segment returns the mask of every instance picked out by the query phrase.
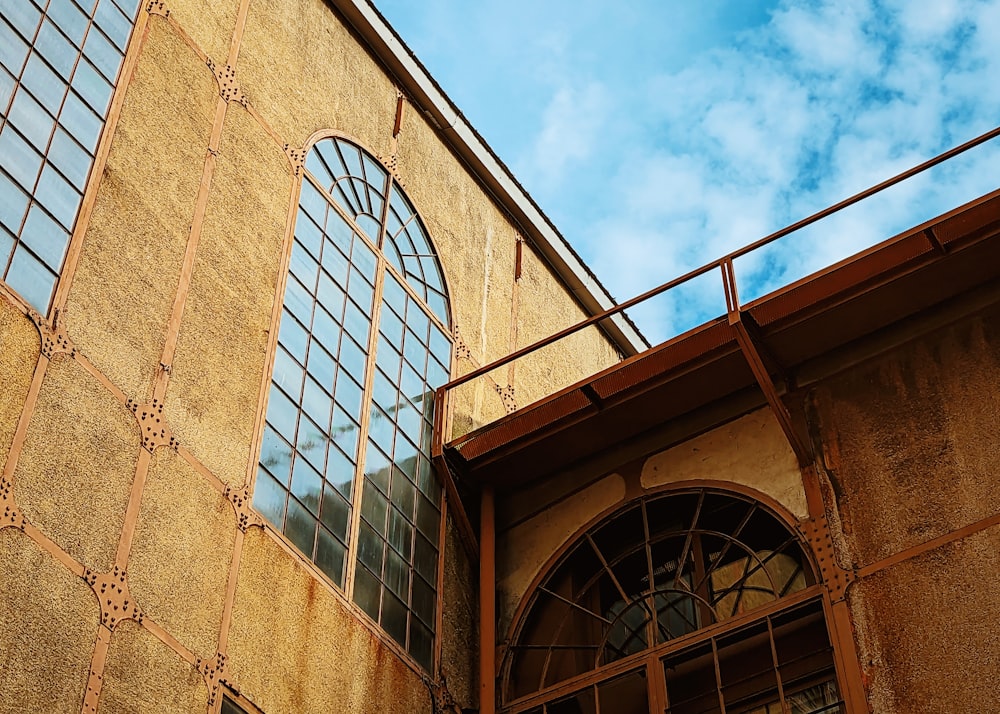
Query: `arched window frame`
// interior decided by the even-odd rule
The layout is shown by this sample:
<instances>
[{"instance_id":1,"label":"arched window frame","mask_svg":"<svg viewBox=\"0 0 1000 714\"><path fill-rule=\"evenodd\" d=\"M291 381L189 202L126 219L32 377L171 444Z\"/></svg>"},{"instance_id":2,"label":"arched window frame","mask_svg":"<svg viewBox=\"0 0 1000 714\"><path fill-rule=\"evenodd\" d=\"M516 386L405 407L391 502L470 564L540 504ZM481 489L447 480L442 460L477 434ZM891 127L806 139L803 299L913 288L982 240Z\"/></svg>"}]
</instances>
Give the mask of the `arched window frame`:
<instances>
[{"instance_id":1,"label":"arched window frame","mask_svg":"<svg viewBox=\"0 0 1000 714\"><path fill-rule=\"evenodd\" d=\"M388 637L382 637L426 670L432 669L440 615L436 597L441 588L445 504L442 491L430 463L433 390L450 379L454 351L447 283L430 236L409 197L387 166L352 137L327 131L312 136L296 183L275 316L277 321L260 430L261 453L254 488L254 506L279 533ZM358 353L329 352L338 381L342 371L356 377L361 391L354 457L350 478L345 478L348 450L337 449L336 421L340 404L334 386L329 389L334 412L324 464L309 464L293 440L284 439L272 425L271 406L289 397L279 383L289 353L281 339L289 324L301 332L303 325L289 307L289 299L302 301L298 272L309 259L318 267L321 282L313 294L311 330L316 330L316 305L323 306L322 281L343 269L344 282L327 281L327 296L337 289L347 311L338 324L342 341L352 334L347 320L368 317L367 343L350 342L364 351L362 374L357 375ZM311 547L289 527L288 509L306 507L296 492L293 464L283 487L286 506L278 513L271 500L282 497L271 469L275 453L287 450L290 462L301 459L321 487L312 517L317 537ZM340 252L336 268L302 248L309 240L349 248L346 267ZM342 563L323 558L318 538L332 535L332 525L342 528ZM316 161L333 147L347 175L327 175L328 165ZM320 195L326 223L320 227L308 214ZM327 490L341 515L326 529ZM312 364L295 364L309 384ZM309 415L300 398L295 418ZM376 197L379 190L370 177L379 176L385 191ZM398 249L404 235L413 256ZM369 270L364 280L354 284L355 272ZM346 149L356 151L356 161L344 158ZM303 227L319 235L304 239ZM298 337L312 342L316 337L311 332ZM417 387L422 389L414 400L407 399ZM426 360L423 375L417 363Z\"/></svg>"},{"instance_id":2,"label":"arched window frame","mask_svg":"<svg viewBox=\"0 0 1000 714\"><path fill-rule=\"evenodd\" d=\"M771 651L774 652L772 621L780 624L809 622L814 632L822 632L829 660L826 678L832 687L823 696L843 696L836 691L844 684L836 667L835 641L827 619L829 599L824 587L816 582L818 570L814 556L796 526L798 521L773 499L752 489L726 482L692 481L676 483L660 489L648 491L638 498L617 504L594 518L568 538L537 574L523 595L512 618L499 671L500 711L506 714L560 714L573 711L633 712L622 703L628 698L626 680L642 681L649 710L671 712L664 673L668 660L671 666L684 665L693 654L716 658L716 678L719 671L717 641L733 642L752 635L771 637ZM642 502L698 493L725 497L744 502L767 514L793 538L809 574L804 588L724 620L699 627L683 636L626 655L612 662L599 664L589 670L511 697L511 681L513 661L542 588L570 558L576 548L594 533L632 511ZM783 711L773 704L771 709L723 708L721 697L719 708L704 711L772 712ZM825 712L843 711L843 701L838 699L838 704L814 710ZM786 694L803 696L800 686L780 695L783 701Z\"/></svg>"},{"instance_id":3,"label":"arched window frame","mask_svg":"<svg viewBox=\"0 0 1000 714\"><path fill-rule=\"evenodd\" d=\"M135 26L143 17L140 0L90 0L74 4L26 0L6 3L0 16L0 158L0 281L30 308L44 315L50 312L77 225L99 152L106 123L114 121L112 103Z\"/></svg>"}]
</instances>

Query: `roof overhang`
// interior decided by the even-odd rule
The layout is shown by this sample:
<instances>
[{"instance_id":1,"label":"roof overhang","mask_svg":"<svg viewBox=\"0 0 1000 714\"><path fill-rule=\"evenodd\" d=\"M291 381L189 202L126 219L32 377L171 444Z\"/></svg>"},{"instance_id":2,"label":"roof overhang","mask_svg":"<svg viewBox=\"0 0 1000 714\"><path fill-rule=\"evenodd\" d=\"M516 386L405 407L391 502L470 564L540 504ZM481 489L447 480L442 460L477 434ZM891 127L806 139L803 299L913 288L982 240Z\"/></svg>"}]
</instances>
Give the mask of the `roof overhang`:
<instances>
[{"instance_id":1,"label":"roof overhang","mask_svg":"<svg viewBox=\"0 0 1000 714\"><path fill-rule=\"evenodd\" d=\"M656 448L662 449L769 403L753 372L732 320L724 315L444 445L444 457L465 479L493 485L499 492L513 490L598 457L623 444L649 442L648 435L657 433ZM779 390L800 387L844 368L853 360L887 349L929 328L919 319L963 300L974 307L1000 303L1000 189L742 307L742 323L752 328L754 339Z\"/></svg>"}]
</instances>

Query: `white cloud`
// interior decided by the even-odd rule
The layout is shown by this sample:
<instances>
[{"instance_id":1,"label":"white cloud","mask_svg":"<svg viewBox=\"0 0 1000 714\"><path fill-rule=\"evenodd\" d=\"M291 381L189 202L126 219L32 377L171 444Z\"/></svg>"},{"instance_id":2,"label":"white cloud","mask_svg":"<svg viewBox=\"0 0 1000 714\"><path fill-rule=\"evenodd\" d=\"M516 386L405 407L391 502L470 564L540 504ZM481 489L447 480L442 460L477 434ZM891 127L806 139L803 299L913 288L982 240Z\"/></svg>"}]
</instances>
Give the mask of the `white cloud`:
<instances>
[{"instance_id":1,"label":"white cloud","mask_svg":"<svg viewBox=\"0 0 1000 714\"><path fill-rule=\"evenodd\" d=\"M878 182L992 126L997 121L996 52L992 45L1000 30L1000 2L943 2L932 5L896 2L889 6L867 0L783 3L769 23L728 49L707 53L683 70L649 78L630 104L627 91L620 98L624 113L658 141L655 152L633 144L609 177L608 218L581 229L586 238L585 254L618 297L630 297ZM744 299L794 280L997 186L987 168L1000 151L990 148L931 176L916 179L782 242L775 249L741 259L737 265ZM636 314L655 340L686 320L669 306ZM700 299L717 298L707 289Z\"/></svg>"}]
</instances>

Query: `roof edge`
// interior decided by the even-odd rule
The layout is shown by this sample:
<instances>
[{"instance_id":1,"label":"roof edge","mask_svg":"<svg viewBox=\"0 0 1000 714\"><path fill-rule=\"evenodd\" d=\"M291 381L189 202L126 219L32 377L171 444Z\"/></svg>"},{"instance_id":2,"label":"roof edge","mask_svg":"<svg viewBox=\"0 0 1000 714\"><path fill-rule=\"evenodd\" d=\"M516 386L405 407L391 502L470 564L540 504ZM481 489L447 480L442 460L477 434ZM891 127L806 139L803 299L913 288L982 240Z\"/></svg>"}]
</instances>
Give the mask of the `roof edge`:
<instances>
[{"instance_id":1,"label":"roof edge","mask_svg":"<svg viewBox=\"0 0 1000 714\"><path fill-rule=\"evenodd\" d=\"M393 75L411 102L424 113L449 145L484 185L493 198L509 213L588 313L594 315L615 307L616 301L560 233L537 204L449 98L395 31L369 0L327 0L346 19ZM642 351L650 344L627 316L618 314L601 323L601 327L628 357Z\"/></svg>"}]
</instances>

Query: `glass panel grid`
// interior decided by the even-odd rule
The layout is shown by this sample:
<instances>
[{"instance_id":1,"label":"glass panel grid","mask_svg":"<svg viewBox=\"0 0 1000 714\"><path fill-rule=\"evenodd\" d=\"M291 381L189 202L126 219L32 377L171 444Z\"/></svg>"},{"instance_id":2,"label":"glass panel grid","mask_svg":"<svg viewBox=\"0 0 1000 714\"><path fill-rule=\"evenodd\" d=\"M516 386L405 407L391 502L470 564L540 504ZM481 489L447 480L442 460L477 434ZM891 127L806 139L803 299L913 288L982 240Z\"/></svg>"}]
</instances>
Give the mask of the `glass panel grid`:
<instances>
[{"instance_id":1,"label":"glass panel grid","mask_svg":"<svg viewBox=\"0 0 1000 714\"><path fill-rule=\"evenodd\" d=\"M111 0L99 0L89 15L72 2L50 2L45 12L26 0L0 0L0 191L5 194L0 219L13 237L13 246L5 252L0 244L0 278L43 314L47 313L82 199L85 181L92 167L97 144L123 60L123 54L138 11L137 3L124 11Z\"/></svg>"},{"instance_id":2,"label":"glass panel grid","mask_svg":"<svg viewBox=\"0 0 1000 714\"><path fill-rule=\"evenodd\" d=\"M362 235L377 246L391 179L387 170L364 151L344 140L333 138L319 142L307 157L280 328L254 505L323 570L326 560L341 577L330 578L343 587L348 567L353 569L353 600L426 669L432 664L438 562L441 493L429 459L432 391L448 380L452 341L420 302L387 267L387 257L372 248ZM362 487L356 490L357 518L351 519L355 478ZM441 271L424 235L427 254L437 272ZM410 226L418 220L406 201ZM397 202L406 200L398 189L391 188ZM369 349L370 335L377 335L376 350ZM350 543L349 527L356 523L355 541ZM351 544L353 558L345 558Z\"/></svg>"},{"instance_id":3,"label":"glass panel grid","mask_svg":"<svg viewBox=\"0 0 1000 714\"><path fill-rule=\"evenodd\" d=\"M745 614L813 585L816 579L796 537L757 502L705 489L647 497L590 529L550 572L533 597L505 666L505 696L510 702L650 649L668 651L674 640L686 638L711 625L746 622ZM678 691L671 694L672 712L701 712L724 697L739 711L757 711L780 681L800 689L832 676L829 656L809 650L810 664L797 673L777 661L771 669L770 617L779 632L801 627L807 611L796 605L792 616L782 612L713 639L710 649L703 643L672 662L666 673L668 681L676 674ZM690 668L703 656L711 678L704 693L699 689L697 672ZM826 640L821 610L816 631L808 633L808 641ZM722 681L715 682L715 670L721 671ZM779 659L784 641L778 636ZM763 662L761 672L750 666ZM829 643L818 648L827 653Z\"/></svg>"}]
</instances>

